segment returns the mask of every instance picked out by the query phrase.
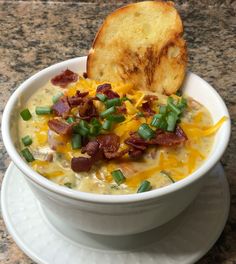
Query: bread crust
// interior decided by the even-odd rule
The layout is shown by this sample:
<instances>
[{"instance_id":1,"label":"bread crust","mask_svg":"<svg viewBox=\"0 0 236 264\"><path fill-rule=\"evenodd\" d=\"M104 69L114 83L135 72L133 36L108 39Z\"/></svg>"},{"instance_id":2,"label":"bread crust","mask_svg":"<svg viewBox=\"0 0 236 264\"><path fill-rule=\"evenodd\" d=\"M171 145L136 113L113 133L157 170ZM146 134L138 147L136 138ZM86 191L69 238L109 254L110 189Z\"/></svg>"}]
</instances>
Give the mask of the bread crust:
<instances>
[{"instance_id":1,"label":"bread crust","mask_svg":"<svg viewBox=\"0 0 236 264\"><path fill-rule=\"evenodd\" d=\"M169 94L175 93L180 87L184 79L187 62L187 51L186 44L182 37L183 31L183 25L181 19L172 2L150 1L146 1L127 5L116 10L107 17L97 33L87 59L87 73L89 78L102 81L132 83L134 84L136 89L145 90L149 90L155 92Z\"/></svg>"}]
</instances>

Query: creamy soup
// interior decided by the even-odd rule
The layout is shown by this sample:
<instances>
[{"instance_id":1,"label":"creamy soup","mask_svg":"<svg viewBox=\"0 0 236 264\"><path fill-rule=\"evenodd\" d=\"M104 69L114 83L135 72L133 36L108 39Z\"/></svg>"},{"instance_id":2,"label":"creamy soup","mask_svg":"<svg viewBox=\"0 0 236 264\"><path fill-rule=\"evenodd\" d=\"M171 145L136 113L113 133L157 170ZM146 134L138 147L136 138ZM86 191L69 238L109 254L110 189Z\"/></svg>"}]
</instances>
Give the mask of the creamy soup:
<instances>
[{"instance_id":1,"label":"creamy soup","mask_svg":"<svg viewBox=\"0 0 236 264\"><path fill-rule=\"evenodd\" d=\"M205 107L188 96L173 95L169 97L145 91L136 91L132 85L112 84L103 84L76 75L69 83L60 82L60 78L50 81L34 93L22 110L25 109L19 118L19 138L21 142L21 153L33 169L43 176L60 185L82 191L103 194L129 194L159 188L171 184L186 177L197 169L202 164L209 154L213 144L214 134L224 120L223 119L213 126L211 116ZM106 140L110 141L107 146L103 145Z\"/></svg>"}]
</instances>

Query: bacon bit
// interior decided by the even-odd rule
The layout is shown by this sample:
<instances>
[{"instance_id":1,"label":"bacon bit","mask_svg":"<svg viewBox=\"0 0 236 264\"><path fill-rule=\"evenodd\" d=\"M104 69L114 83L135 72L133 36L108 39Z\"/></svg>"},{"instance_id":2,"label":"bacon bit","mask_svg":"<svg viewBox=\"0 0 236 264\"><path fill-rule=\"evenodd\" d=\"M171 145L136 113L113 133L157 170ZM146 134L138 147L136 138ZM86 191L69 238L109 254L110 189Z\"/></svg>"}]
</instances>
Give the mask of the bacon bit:
<instances>
[{"instance_id":1,"label":"bacon bit","mask_svg":"<svg viewBox=\"0 0 236 264\"><path fill-rule=\"evenodd\" d=\"M49 120L48 123L49 128L55 132L60 135L70 135L72 131L72 125L70 124L65 123L57 119L51 119L53 120Z\"/></svg>"},{"instance_id":2,"label":"bacon bit","mask_svg":"<svg viewBox=\"0 0 236 264\"><path fill-rule=\"evenodd\" d=\"M103 93L109 98L107 99L120 98L119 94L111 90L108 90Z\"/></svg>"},{"instance_id":3,"label":"bacon bit","mask_svg":"<svg viewBox=\"0 0 236 264\"><path fill-rule=\"evenodd\" d=\"M140 149L134 148L130 148L128 154L129 152L129 157L133 159L138 159L142 157L144 153L144 151Z\"/></svg>"},{"instance_id":4,"label":"bacon bit","mask_svg":"<svg viewBox=\"0 0 236 264\"><path fill-rule=\"evenodd\" d=\"M85 98L84 102L79 108L79 118L90 121L93 117L98 117L98 113L96 108L93 103L92 99L87 99Z\"/></svg>"},{"instance_id":5,"label":"bacon bit","mask_svg":"<svg viewBox=\"0 0 236 264\"><path fill-rule=\"evenodd\" d=\"M103 93L108 90L111 90L111 84L107 83L104 83L104 84L97 86L96 92L99 93Z\"/></svg>"},{"instance_id":6,"label":"bacon bit","mask_svg":"<svg viewBox=\"0 0 236 264\"><path fill-rule=\"evenodd\" d=\"M88 172L91 168L93 163L91 159L92 158L80 157L73 157L71 160L71 166L72 170L78 173L79 172Z\"/></svg>"},{"instance_id":7,"label":"bacon bit","mask_svg":"<svg viewBox=\"0 0 236 264\"><path fill-rule=\"evenodd\" d=\"M84 71L83 76L86 80L88 78L88 74L85 72Z\"/></svg>"},{"instance_id":8,"label":"bacon bit","mask_svg":"<svg viewBox=\"0 0 236 264\"><path fill-rule=\"evenodd\" d=\"M69 114L71 108L68 102L68 98L66 97L64 97L60 99L59 98L58 102L53 105L52 108L53 111L56 116L60 116L64 118L67 118Z\"/></svg>"},{"instance_id":9,"label":"bacon bit","mask_svg":"<svg viewBox=\"0 0 236 264\"><path fill-rule=\"evenodd\" d=\"M81 93L78 89L76 92L76 96L82 98L86 97L89 93L90 92L83 92Z\"/></svg>"},{"instance_id":10,"label":"bacon bit","mask_svg":"<svg viewBox=\"0 0 236 264\"><path fill-rule=\"evenodd\" d=\"M131 146L136 149L138 149L144 151L147 147L147 143L144 139L140 138L138 134L137 133L133 133L132 132L131 137L130 137L124 141L126 144Z\"/></svg>"},{"instance_id":11,"label":"bacon bit","mask_svg":"<svg viewBox=\"0 0 236 264\"><path fill-rule=\"evenodd\" d=\"M96 141L90 141L86 146L81 149L81 153L84 154L82 153L86 153L90 156L94 156L99 150L99 143Z\"/></svg>"},{"instance_id":12,"label":"bacon bit","mask_svg":"<svg viewBox=\"0 0 236 264\"><path fill-rule=\"evenodd\" d=\"M159 131L154 138L148 141L148 144L154 145L169 146L179 145L187 140L187 136L186 135L180 126L177 126L175 131L174 133L161 131L161 132Z\"/></svg>"},{"instance_id":13,"label":"bacon bit","mask_svg":"<svg viewBox=\"0 0 236 264\"><path fill-rule=\"evenodd\" d=\"M123 156L130 151L129 150L128 148L119 152L104 152L104 156L108 159L113 159L117 158L117 159L122 157Z\"/></svg>"},{"instance_id":14,"label":"bacon bit","mask_svg":"<svg viewBox=\"0 0 236 264\"><path fill-rule=\"evenodd\" d=\"M141 108L143 111L145 116L151 116L155 114L155 112L153 109L152 111L151 104L148 100L148 102L143 103L141 107Z\"/></svg>"},{"instance_id":15,"label":"bacon bit","mask_svg":"<svg viewBox=\"0 0 236 264\"><path fill-rule=\"evenodd\" d=\"M116 109L118 113L126 114L127 112L126 106L124 105L120 105L122 106L116 106Z\"/></svg>"},{"instance_id":16,"label":"bacon bit","mask_svg":"<svg viewBox=\"0 0 236 264\"><path fill-rule=\"evenodd\" d=\"M97 137L97 141L100 145L104 152L104 154L108 152L114 152L118 151L120 144L120 137L117 135L113 133L109 133L111 134L106 134L100 135Z\"/></svg>"},{"instance_id":17,"label":"bacon bit","mask_svg":"<svg viewBox=\"0 0 236 264\"><path fill-rule=\"evenodd\" d=\"M112 84L106 83L105 84L99 85L96 90L97 93L102 93L108 97L110 99L116 98L120 98L119 94L113 91L112 92L111 85Z\"/></svg>"},{"instance_id":18,"label":"bacon bit","mask_svg":"<svg viewBox=\"0 0 236 264\"><path fill-rule=\"evenodd\" d=\"M66 88L67 85L73 82L76 82L78 79L78 74L75 73L68 69L64 71L60 74L51 79L52 84L55 85L59 86L63 88Z\"/></svg>"},{"instance_id":19,"label":"bacon bit","mask_svg":"<svg viewBox=\"0 0 236 264\"><path fill-rule=\"evenodd\" d=\"M133 148L138 149L143 151L150 145L170 146L172 146L180 144L187 140L187 136L186 135L180 126L177 126L175 132L168 132L161 130L160 129L156 131L156 133L155 137L149 140L145 140L140 137L137 133L131 133L131 136L127 139L125 141L126 144L132 146Z\"/></svg>"},{"instance_id":20,"label":"bacon bit","mask_svg":"<svg viewBox=\"0 0 236 264\"><path fill-rule=\"evenodd\" d=\"M70 98L69 96L68 101L71 107L74 107L79 105L83 103L83 98L78 97L74 96L71 97Z\"/></svg>"}]
</instances>

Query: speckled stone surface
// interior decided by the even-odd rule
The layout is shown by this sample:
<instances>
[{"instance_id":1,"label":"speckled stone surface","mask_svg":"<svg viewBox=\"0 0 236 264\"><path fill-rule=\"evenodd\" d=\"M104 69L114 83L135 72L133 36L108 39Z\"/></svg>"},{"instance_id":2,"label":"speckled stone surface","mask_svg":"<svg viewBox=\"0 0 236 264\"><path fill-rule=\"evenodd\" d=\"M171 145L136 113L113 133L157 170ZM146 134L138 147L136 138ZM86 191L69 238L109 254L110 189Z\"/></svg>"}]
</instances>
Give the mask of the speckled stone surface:
<instances>
[{"instance_id":1,"label":"speckled stone surface","mask_svg":"<svg viewBox=\"0 0 236 264\"><path fill-rule=\"evenodd\" d=\"M86 55L96 32L104 17L110 12L123 4L132 1L54 1L0 1L0 104L1 116L5 105L12 92L17 88L19 84L36 72L54 63L82 55ZM232 134L229 146L222 160L230 184L231 196L231 208L228 222L220 238L206 256L201 259L197 264L217 264L221 263L228 264L236 264L236 164L235 160L236 150L236 52L236 16L235 12L236 2L228 0L222 1L190 0L192 1L175 1L180 12L185 26L185 37L188 43L189 55L189 69L202 77L215 87L227 104L232 120ZM3 221L0 216L0 264L28 264L34 262L21 252L7 232ZM0 140L0 184L10 160L3 145Z\"/></svg>"}]
</instances>

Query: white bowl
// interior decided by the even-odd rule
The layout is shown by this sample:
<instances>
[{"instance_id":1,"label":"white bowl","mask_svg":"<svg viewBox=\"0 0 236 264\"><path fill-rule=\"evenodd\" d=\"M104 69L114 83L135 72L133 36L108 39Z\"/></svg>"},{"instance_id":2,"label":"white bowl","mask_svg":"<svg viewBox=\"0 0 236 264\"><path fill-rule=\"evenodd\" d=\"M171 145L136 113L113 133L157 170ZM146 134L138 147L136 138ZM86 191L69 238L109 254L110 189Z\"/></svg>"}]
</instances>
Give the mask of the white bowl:
<instances>
[{"instance_id":1,"label":"white bowl","mask_svg":"<svg viewBox=\"0 0 236 264\"><path fill-rule=\"evenodd\" d=\"M80 57L56 64L41 71L28 79L13 93L6 106L3 114L2 125L2 129L3 141L9 155L15 164L24 174L28 184L40 203L51 223L55 224L65 231L69 228L75 232L79 229L93 233L109 235L124 235L136 233L148 230L163 224L172 219L187 207L193 200L199 192L203 184L207 179L207 172L212 169L221 157L227 146L230 135L230 120L228 111L223 101L217 92L205 81L193 73L188 73L184 85L184 92L189 95L207 107L211 114L214 122L218 121L223 116L227 116L228 119L217 132L215 136L215 141L212 151L207 159L200 168L184 179L171 185L162 188L139 194L121 195L105 195L88 193L72 190L58 185L46 179L33 170L21 157L18 150L17 127L17 118L19 118L19 113L25 103L33 93L54 76L67 68L77 72L84 72L86 68L86 57Z\"/></svg>"}]
</instances>

